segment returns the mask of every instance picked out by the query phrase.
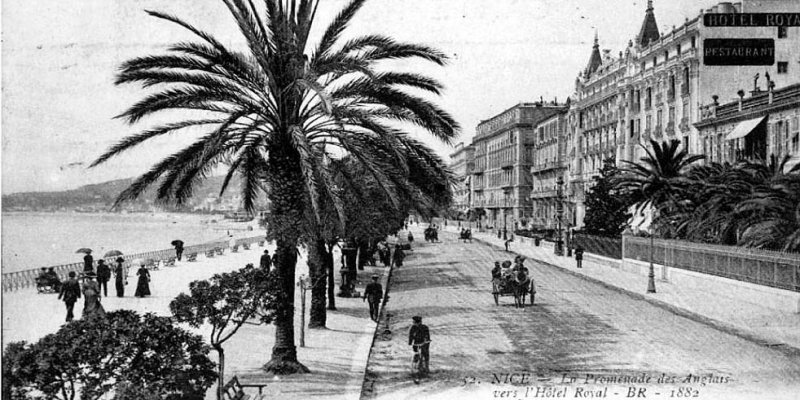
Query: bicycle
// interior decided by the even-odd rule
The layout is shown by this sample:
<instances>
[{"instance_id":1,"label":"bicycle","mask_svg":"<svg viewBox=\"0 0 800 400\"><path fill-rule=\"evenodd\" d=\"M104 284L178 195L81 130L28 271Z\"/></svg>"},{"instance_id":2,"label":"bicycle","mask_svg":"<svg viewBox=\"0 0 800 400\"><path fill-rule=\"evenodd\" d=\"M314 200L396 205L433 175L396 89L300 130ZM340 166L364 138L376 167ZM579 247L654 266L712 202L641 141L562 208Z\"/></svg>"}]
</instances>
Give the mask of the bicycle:
<instances>
[{"instance_id":1,"label":"bicycle","mask_svg":"<svg viewBox=\"0 0 800 400\"><path fill-rule=\"evenodd\" d=\"M430 341L426 341L421 343L415 344L412 345L413 353L411 367L411 373L414 383L419 384L420 378L428 372L427 370L423 370L423 359L420 348L424 345L430 343Z\"/></svg>"}]
</instances>

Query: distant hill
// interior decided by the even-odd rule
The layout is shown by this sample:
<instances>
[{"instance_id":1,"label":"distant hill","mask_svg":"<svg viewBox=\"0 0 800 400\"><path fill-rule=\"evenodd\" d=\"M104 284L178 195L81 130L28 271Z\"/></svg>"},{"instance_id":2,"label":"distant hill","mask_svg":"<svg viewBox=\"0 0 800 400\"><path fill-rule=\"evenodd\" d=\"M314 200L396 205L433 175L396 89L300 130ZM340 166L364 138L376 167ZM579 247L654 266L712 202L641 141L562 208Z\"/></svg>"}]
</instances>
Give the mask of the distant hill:
<instances>
[{"instance_id":1,"label":"distant hill","mask_svg":"<svg viewBox=\"0 0 800 400\"><path fill-rule=\"evenodd\" d=\"M86 185L76 189L54 192L30 192L16 193L2 196L2 211L85 211L89 212L98 211L109 211L117 196L132 183L134 179L120 179L97 184ZM209 177L204 184L196 187L192 197L186 206L180 208L161 204L155 202L155 189L151 188L136 200L127 202L122 206L122 210L135 211L152 211L157 209L175 211L192 211L200 208L209 211L234 211L240 207L239 195L240 191L240 183L239 179L233 179L222 198L218 196L224 177Z\"/></svg>"}]
</instances>

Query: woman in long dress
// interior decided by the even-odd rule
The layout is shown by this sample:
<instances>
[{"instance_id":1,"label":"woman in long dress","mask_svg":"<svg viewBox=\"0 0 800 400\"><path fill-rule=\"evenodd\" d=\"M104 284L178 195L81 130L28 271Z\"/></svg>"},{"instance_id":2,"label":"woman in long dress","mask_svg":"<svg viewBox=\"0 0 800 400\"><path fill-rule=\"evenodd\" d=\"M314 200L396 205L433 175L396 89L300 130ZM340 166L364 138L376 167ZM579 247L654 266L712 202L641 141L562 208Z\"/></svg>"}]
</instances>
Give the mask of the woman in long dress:
<instances>
[{"instance_id":1,"label":"woman in long dress","mask_svg":"<svg viewBox=\"0 0 800 400\"><path fill-rule=\"evenodd\" d=\"M142 264L137 272L138 279L135 294L136 297L142 297L147 296L151 294L149 286L150 276L149 272L146 267Z\"/></svg>"},{"instance_id":2,"label":"woman in long dress","mask_svg":"<svg viewBox=\"0 0 800 400\"><path fill-rule=\"evenodd\" d=\"M117 265L114 270L115 281L115 285L117 297L124 297L124 288L127 283L127 272L124 266L124 259L120 257L121 258L117 258Z\"/></svg>"},{"instance_id":3,"label":"woman in long dress","mask_svg":"<svg viewBox=\"0 0 800 400\"><path fill-rule=\"evenodd\" d=\"M93 271L86 274L82 288L82 292L85 301L82 315L85 320L92 317L105 317L105 312L100 302L100 288L98 283L93 279L96 275Z\"/></svg>"}]
</instances>

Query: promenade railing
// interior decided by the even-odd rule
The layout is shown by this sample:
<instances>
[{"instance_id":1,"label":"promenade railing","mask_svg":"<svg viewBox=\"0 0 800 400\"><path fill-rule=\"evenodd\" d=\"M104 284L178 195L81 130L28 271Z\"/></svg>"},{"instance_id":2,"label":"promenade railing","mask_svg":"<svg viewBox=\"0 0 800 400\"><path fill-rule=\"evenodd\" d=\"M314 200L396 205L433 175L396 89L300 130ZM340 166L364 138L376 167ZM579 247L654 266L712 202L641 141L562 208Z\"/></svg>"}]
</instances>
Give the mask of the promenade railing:
<instances>
[{"instance_id":1,"label":"promenade railing","mask_svg":"<svg viewBox=\"0 0 800 400\"><path fill-rule=\"evenodd\" d=\"M800 253L792 253L740 247L697 243L675 240L653 239L653 263L668 267L684 269L693 271L766 286L795 291L800 291ZM650 262L650 239L645 237L623 236L623 258L646 262Z\"/></svg>"},{"instance_id":2,"label":"promenade railing","mask_svg":"<svg viewBox=\"0 0 800 400\"><path fill-rule=\"evenodd\" d=\"M41 268L4 273L2 275L2 284L3 292L8 292L36 286L36 278L41 274ZM176 252L174 248L122 255L126 266L129 267L132 261L138 259L146 260L150 259L158 263L176 257ZM226 248L230 245L228 240L220 240L196 245L184 246L184 256L194 253L201 254L217 248ZM84 267L84 262L76 262L67 264L53 265L46 268L52 267L62 281L66 280L70 271L81 273ZM264 241L264 235L236 239L236 244L240 245L251 244ZM117 255L113 257L103 258L109 266L113 268L116 264Z\"/></svg>"}]
</instances>

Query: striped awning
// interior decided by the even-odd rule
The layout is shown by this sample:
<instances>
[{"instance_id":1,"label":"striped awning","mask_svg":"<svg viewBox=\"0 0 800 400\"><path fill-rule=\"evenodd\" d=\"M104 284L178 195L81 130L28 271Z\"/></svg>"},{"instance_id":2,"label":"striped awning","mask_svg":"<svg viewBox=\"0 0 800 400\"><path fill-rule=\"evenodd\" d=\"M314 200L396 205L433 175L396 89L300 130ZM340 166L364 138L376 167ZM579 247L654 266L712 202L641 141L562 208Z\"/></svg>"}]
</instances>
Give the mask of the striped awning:
<instances>
[{"instance_id":1,"label":"striped awning","mask_svg":"<svg viewBox=\"0 0 800 400\"><path fill-rule=\"evenodd\" d=\"M726 135L725 140L730 140L739 139L745 137L753 131L766 117L760 117L758 118L752 119L740 122L731 132Z\"/></svg>"}]
</instances>

